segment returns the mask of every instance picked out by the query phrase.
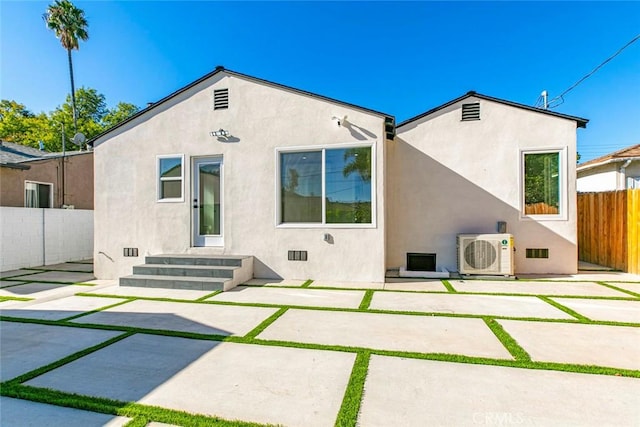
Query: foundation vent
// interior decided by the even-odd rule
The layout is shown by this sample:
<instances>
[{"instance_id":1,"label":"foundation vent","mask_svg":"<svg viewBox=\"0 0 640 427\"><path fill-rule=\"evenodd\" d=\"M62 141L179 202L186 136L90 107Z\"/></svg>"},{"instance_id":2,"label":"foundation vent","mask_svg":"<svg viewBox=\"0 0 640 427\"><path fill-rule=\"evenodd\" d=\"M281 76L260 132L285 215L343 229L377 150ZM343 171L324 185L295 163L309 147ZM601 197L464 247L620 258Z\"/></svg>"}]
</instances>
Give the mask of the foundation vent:
<instances>
[{"instance_id":1,"label":"foundation vent","mask_svg":"<svg viewBox=\"0 0 640 427\"><path fill-rule=\"evenodd\" d=\"M480 120L480 103L469 103L462 105L462 121Z\"/></svg>"},{"instance_id":2,"label":"foundation vent","mask_svg":"<svg viewBox=\"0 0 640 427\"><path fill-rule=\"evenodd\" d=\"M291 250L289 251L288 252L288 260L291 261L307 261L307 251L297 250Z\"/></svg>"},{"instance_id":3,"label":"foundation vent","mask_svg":"<svg viewBox=\"0 0 640 427\"><path fill-rule=\"evenodd\" d=\"M123 248L123 256L126 257L138 257L138 248Z\"/></svg>"},{"instance_id":4,"label":"foundation vent","mask_svg":"<svg viewBox=\"0 0 640 427\"><path fill-rule=\"evenodd\" d=\"M228 89L215 89L214 92L214 110L227 109L229 106L229 100Z\"/></svg>"},{"instance_id":5,"label":"foundation vent","mask_svg":"<svg viewBox=\"0 0 640 427\"><path fill-rule=\"evenodd\" d=\"M526 251L526 258L549 258L549 249L547 248L527 248Z\"/></svg>"}]
</instances>

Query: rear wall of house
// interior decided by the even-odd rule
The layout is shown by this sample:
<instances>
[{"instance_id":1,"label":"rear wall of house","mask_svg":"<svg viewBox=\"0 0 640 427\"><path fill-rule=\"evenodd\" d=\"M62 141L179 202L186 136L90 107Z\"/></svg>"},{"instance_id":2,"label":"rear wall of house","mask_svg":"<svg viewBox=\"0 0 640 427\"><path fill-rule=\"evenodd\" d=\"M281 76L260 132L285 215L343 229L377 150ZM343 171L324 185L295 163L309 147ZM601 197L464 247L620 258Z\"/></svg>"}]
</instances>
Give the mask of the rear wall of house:
<instances>
[{"instance_id":1,"label":"rear wall of house","mask_svg":"<svg viewBox=\"0 0 640 427\"><path fill-rule=\"evenodd\" d=\"M376 204L375 225L362 228L321 226L284 228L277 225L276 211L277 183L276 149L290 147L333 146L346 143L371 143L375 150L374 170L382 171L384 159L384 119L380 116L229 75L218 75L179 95L110 134L108 140L99 142L95 150L95 264L97 278L110 279L132 274L132 266L144 263L143 255L194 252L216 254L253 255L255 277L328 280L384 281L384 183L382 173L374 174ZM193 248L192 161L202 156L223 156L223 224L224 246L217 248ZM184 201L170 203L157 201L157 155L185 155ZM229 88L229 109L213 111L213 89ZM231 131L233 142L221 142L209 133L221 128ZM288 261L288 250L308 250L308 261ZM139 248L139 257L122 257L125 247ZM339 127L333 118L346 116L352 125ZM324 241L325 232L331 235L330 243Z\"/></svg>"},{"instance_id":2,"label":"rear wall of house","mask_svg":"<svg viewBox=\"0 0 640 427\"><path fill-rule=\"evenodd\" d=\"M575 122L480 99L468 98L463 101L398 129L398 136L387 148L387 214L387 268L396 268L406 265L406 252L436 253L438 269L444 268L457 272L456 235L460 233L497 233L497 221L507 221L507 232L514 235L516 250L516 273L573 273L577 272L576 201L575 197L576 127ZM566 172L566 183L562 190L566 197L566 219L536 220L523 216L521 207L522 197L521 150L547 150L564 149L564 157L561 166ZM480 102L481 119L476 121L461 121L461 103ZM525 253L527 248L549 248L549 259L527 259Z\"/></svg>"}]
</instances>

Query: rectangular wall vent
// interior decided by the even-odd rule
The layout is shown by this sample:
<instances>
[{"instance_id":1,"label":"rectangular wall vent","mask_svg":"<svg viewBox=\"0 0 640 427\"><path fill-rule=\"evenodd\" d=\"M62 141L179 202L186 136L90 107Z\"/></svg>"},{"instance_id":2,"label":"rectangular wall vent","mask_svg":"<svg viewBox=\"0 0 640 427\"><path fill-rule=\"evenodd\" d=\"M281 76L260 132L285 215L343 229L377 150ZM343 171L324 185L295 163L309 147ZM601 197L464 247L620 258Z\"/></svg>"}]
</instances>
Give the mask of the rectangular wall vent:
<instances>
[{"instance_id":1,"label":"rectangular wall vent","mask_svg":"<svg viewBox=\"0 0 640 427\"><path fill-rule=\"evenodd\" d=\"M436 271L436 253L407 253L407 271Z\"/></svg>"},{"instance_id":2,"label":"rectangular wall vent","mask_svg":"<svg viewBox=\"0 0 640 427\"><path fill-rule=\"evenodd\" d=\"M123 253L124 257L138 257L138 248L123 248Z\"/></svg>"},{"instance_id":3,"label":"rectangular wall vent","mask_svg":"<svg viewBox=\"0 0 640 427\"><path fill-rule=\"evenodd\" d=\"M227 109L229 105L229 100L228 89L215 89L214 92L214 110Z\"/></svg>"},{"instance_id":4,"label":"rectangular wall vent","mask_svg":"<svg viewBox=\"0 0 640 427\"><path fill-rule=\"evenodd\" d=\"M549 249L547 248L527 248L526 251L526 258L549 258Z\"/></svg>"},{"instance_id":5,"label":"rectangular wall vent","mask_svg":"<svg viewBox=\"0 0 640 427\"><path fill-rule=\"evenodd\" d=\"M462 121L480 120L480 103L469 103L462 105Z\"/></svg>"},{"instance_id":6,"label":"rectangular wall vent","mask_svg":"<svg viewBox=\"0 0 640 427\"><path fill-rule=\"evenodd\" d=\"M288 260L291 261L307 261L307 251L295 250L291 250L289 251L288 252Z\"/></svg>"}]
</instances>

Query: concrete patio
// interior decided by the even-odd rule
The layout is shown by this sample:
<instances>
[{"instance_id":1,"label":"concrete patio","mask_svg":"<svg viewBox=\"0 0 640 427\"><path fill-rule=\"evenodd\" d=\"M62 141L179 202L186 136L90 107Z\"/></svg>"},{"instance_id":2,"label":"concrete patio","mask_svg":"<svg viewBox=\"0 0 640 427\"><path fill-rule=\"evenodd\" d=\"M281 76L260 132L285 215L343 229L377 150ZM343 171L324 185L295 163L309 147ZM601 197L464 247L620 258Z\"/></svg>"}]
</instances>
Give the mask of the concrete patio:
<instances>
[{"instance_id":1,"label":"concrete patio","mask_svg":"<svg viewBox=\"0 0 640 427\"><path fill-rule=\"evenodd\" d=\"M640 282L613 281L601 283L589 280L523 281L451 280L449 290L442 281L394 280L384 284L252 280L235 291L215 294L205 291L121 287L107 280L76 284L92 273L76 263L63 265L11 272L0 281L1 353L0 377L5 391L34 386L36 395L46 388L62 393L76 393L82 403L104 398L155 406L161 414L158 419L145 415L148 425L166 425L171 416L183 416L180 425L190 425L190 420L176 411L247 422L293 426L332 426L339 419L363 426L386 426L531 424L554 425L634 425L640 420L640 299ZM49 426L98 425L120 426L143 415L118 416L119 407L106 414L4 396L1 400L0 425L41 425L44 419ZM55 365L34 376L28 373L69 356L65 364ZM10 381L25 374L22 384ZM355 374L363 368L367 378Z\"/></svg>"}]
</instances>

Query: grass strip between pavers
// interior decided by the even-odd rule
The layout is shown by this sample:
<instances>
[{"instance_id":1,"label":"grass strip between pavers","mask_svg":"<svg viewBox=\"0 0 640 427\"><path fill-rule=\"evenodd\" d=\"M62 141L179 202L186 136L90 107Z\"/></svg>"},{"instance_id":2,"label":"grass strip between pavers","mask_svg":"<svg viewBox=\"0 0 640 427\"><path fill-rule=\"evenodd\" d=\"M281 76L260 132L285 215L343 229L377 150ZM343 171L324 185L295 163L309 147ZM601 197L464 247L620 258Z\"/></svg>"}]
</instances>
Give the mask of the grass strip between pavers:
<instances>
[{"instance_id":1,"label":"grass strip between pavers","mask_svg":"<svg viewBox=\"0 0 640 427\"><path fill-rule=\"evenodd\" d=\"M137 417L132 419L126 423L123 427L146 427L147 425L150 421L145 417L139 416Z\"/></svg>"},{"instance_id":2,"label":"grass strip between pavers","mask_svg":"<svg viewBox=\"0 0 640 427\"><path fill-rule=\"evenodd\" d=\"M545 296L539 296L538 298L543 301L570 315L578 320L582 322L588 323L592 323L591 319L588 318L575 311L570 308L563 305Z\"/></svg>"},{"instance_id":3,"label":"grass strip between pavers","mask_svg":"<svg viewBox=\"0 0 640 427\"><path fill-rule=\"evenodd\" d=\"M640 298L640 293L635 292L622 288L615 286L605 282L599 281L598 284L617 291L633 296L637 298Z\"/></svg>"},{"instance_id":4,"label":"grass strip between pavers","mask_svg":"<svg viewBox=\"0 0 640 427\"><path fill-rule=\"evenodd\" d=\"M372 300L374 294L374 290L366 290L364 294L363 298L359 306L359 310L368 310Z\"/></svg>"},{"instance_id":5,"label":"grass strip between pavers","mask_svg":"<svg viewBox=\"0 0 640 427\"><path fill-rule=\"evenodd\" d=\"M517 361L531 361L531 358L524 348L520 346L518 342L494 319L489 317L482 318L485 323L502 344Z\"/></svg>"},{"instance_id":6,"label":"grass strip between pavers","mask_svg":"<svg viewBox=\"0 0 640 427\"><path fill-rule=\"evenodd\" d=\"M3 389L5 384L17 384L25 382L50 371L72 362L82 357L99 350L124 339L134 334L131 332L127 332L100 343L77 352L51 363L16 377L6 382L3 382Z\"/></svg>"},{"instance_id":7,"label":"grass strip between pavers","mask_svg":"<svg viewBox=\"0 0 640 427\"><path fill-rule=\"evenodd\" d=\"M232 427L261 427L270 425L250 422L226 420L215 416L192 414L182 411L131 402L127 402L104 398L87 396L54 390L18 384L7 384L3 383L0 390L0 394L4 396L94 412L134 418L141 418L151 421L173 425L202 427L209 426Z\"/></svg>"},{"instance_id":8,"label":"grass strip between pavers","mask_svg":"<svg viewBox=\"0 0 640 427\"><path fill-rule=\"evenodd\" d=\"M442 284L444 285L448 292L449 293L458 293L458 292L452 285L449 281L445 279L441 279Z\"/></svg>"},{"instance_id":9,"label":"grass strip between pavers","mask_svg":"<svg viewBox=\"0 0 640 427\"><path fill-rule=\"evenodd\" d=\"M370 352L365 351L357 353L351 374L335 424L336 427L355 427L357 424L357 420L362 400L366 378L368 371L370 356Z\"/></svg>"},{"instance_id":10,"label":"grass strip between pavers","mask_svg":"<svg viewBox=\"0 0 640 427\"><path fill-rule=\"evenodd\" d=\"M81 313L65 318L59 320L63 322L69 321L78 318L82 317L103 311L111 308L125 304L136 300L136 298L126 298L125 300L112 304L108 305L92 310Z\"/></svg>"},{"instance_id":11,"label":"grass strip between pavers","mask_svg":"<svg viewBox=\"0 0 640 427\"><path fill-rule=\"evenodd\" d=\"M286 307L280 309L262 322L252 330L243 337L247 339L252 339L256 337L286 312L289 309Z\"/></svg>"},{"instance_id":12,"label":"grass strip between pavers","mask_svg":"<svg viewBox=\"0 0 640 427\"><path fill-rule=\"evenodd\" d=\"M219 294L223 292L222 290L217 290L209 294L203 296L194 300L194 301L198 302L207 300L207 299Z\"/></svg>"},{"instance_id":13,"label":"grass strip between pavers","mask_svg":"<svg viewBox=\"0 0 640 427\"><path fill-rule=\"evenodd\" d=\"M5 296L0 296L0 302L5 301L30 301L34 299L32 298L21 297Z\"/></svg>"},{"instance_id":14,"label":"grass strip between pavers","mask_svg":"<svg viewBox=\"0 0 640 427\"><path fill-rule=\"evenodd\" d=\"M299 287L304 288L308 288L314 281L310 279L307 280Z\"/></svg>"}]
</instances>

